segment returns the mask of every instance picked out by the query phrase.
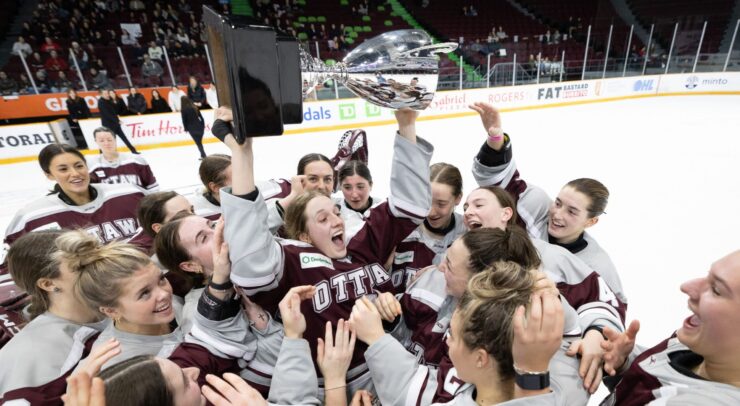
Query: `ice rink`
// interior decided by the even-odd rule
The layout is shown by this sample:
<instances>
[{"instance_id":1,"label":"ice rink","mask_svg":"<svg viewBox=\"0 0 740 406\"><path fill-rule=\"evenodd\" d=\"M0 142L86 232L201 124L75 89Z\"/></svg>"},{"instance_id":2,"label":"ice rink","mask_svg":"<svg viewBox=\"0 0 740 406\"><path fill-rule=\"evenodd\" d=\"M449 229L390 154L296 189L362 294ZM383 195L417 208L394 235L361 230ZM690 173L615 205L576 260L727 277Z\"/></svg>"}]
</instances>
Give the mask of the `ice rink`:
<instances>
[{"instance_id":1,"label":"ice rink","mask_svg":"<svg viewBox=\"0 0 740 406\"><path fill-rule=\"evenodd\" d=\"M602 181L612 193L606 213L590 231L611 256L619 271L629 300L628 319L639 319L643 325L637 343L651 346L670 335L688 315L685 296L678 288L683 281L704 275L713 261L740 247L740 96L668 96L516 111L503 113L503 128L512 138L515 157L522 177L530 183L542 186L553 198L566 182L577 177L591 177ZM472 160L486 136L476 114L460 118L425 120L422 112L417 132L435 145L434 162L444 161L459 166L464 176L466 194L476 186L470 172ZM332 157L342 130L256 139L255 146L256 178L289 177L294 174L299 157L309 152L320 152ZM43 194L51 187L36 162L0 165L0 177L5 184L0 200L0 227L5 228L15 212L27 202ZM163 189L176 189L183 193L192 192L198 183L196 147L188 146L143 151ZM387 193L394 125L368 127L370 165L375 183L373 195L383 198ZM222 145L212 142L204 147L208 153L229 151Z\"/></svg>"}]
</instances>

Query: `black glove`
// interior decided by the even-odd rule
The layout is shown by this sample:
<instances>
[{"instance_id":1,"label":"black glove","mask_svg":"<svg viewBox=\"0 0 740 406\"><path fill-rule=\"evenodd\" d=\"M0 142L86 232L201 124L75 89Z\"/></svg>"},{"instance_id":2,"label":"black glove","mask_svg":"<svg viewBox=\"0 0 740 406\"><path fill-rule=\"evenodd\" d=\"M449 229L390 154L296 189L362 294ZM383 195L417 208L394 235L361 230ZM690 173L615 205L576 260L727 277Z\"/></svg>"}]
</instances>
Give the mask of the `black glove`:
<instances>
[{"instance_id":1,"label":"black glove","mask_svg":"<svg viewBox=\"0 0 740 406\"><path fill-rule=\"evenodd\" d=\"M228 134L233 134L233 129L230 123L217 118L214 122L211 128L213 135L221 141L224 142L225 138Z\"/></svg>"}]
</instances>

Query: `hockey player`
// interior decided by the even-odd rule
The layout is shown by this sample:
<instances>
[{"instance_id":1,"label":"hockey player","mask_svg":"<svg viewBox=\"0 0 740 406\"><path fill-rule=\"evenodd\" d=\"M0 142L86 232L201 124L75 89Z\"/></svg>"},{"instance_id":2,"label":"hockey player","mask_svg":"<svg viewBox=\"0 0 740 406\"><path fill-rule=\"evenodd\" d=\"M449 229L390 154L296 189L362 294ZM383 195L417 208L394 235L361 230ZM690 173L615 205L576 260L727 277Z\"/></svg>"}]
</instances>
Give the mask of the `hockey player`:
<instances>
[{"instance_id":1,"label":"hockey player","mask_svg":"<svg viewBox=\"0 0 740 406\"><path fill-rule=\"evenodd\" d=\"M340 205L340 212L345 224L345 229L348 235L354 235L363 225L365 220L369 215L372 209L378 206L382 201L380 198L370 196L373 184L371 172L365 163L359 160L350 160L338 170L338 183L343 197L334 198L336 202Z\"/></svg>"},{"instance_id":2,"label":"hockey player","mask_svg":"<svg viewBox=\"0 0 740 406\"><path fill-rule=\"evenodd\" d=\"M652 404L675 405L708 405L727 406L740 404L740 337L737 333L737 327L740 321L740 251L735 251L713 263L707 276L682 283L681 289L688 297L688 308L692 314L672 336L652 348L643 351L635 346L635 339L640 323L634 320L623 334L607 328L603 330L609 340L602 346L606 352L604 369L618 381L613 392L602 404L607 405L637 405Z\"/></svg>"},{"instance_id":3,"label":"hockey player","mask_svg":"<svg viewBox=\"0 0 740 406\"><path fill-rule=\"evenodd\" d=\"M137 212L137 217L142 229L128 242L140 248L148 254L152 254L153 247L153 239L165 223L169 222L176 215L181 212L193 214L193 207L186 198L173 191L168 191L164 192L154 192L144 197L140 202Z\"/></svg>"},{"instance_id":4,"label":"hockey player","mask_svg":"<svg viewBox=\"0 0 740 406\"><path fill-rule=\"evenodd\" d=\"M111 129L100 127L93 131L94 140L102 153L91 160L89 167L90 177L90 183L96 183L115 184L126 183L135 185L143 189L147 194L159 190L159 185L149 165L143 156L126 153L119 153L117 149L117 141Z\"/></svg>"},{"instance_id":5,"label":"hockey player","mask_svg":"<svg viewBox=\"0 0 740 406\"><path fill-rule=\"evenodd\" d=\"M4 242L9 246L22 235L30 231L50 229L68 229L81 228L105 242L130 238L136 234L138 227L136 212L139 201L145 196L140 188L128 184L112 185L91 184L85 157L76 149L66 144L50 144L43 148L39 154L39 163L47 178L57 182L52 193L28 204L19 210L11 221L7 229Z\"/></svg>"},{"instance_id":6,"label":"hockey player","mask_svg":"<svg viewBox=\"0 0 740 406\"><path fill-rule=\"evenodd\" d=\"M38 386L57 378L73 366L66 364L67 358L76 351L81 351L85 343L106 327L107 321L100 321L100 314L87 308L75 293L74 288L77 277L68 267L62 266L51 257L56 248L54 242L62 231L38 231L21 236L10 249L7 258L10 274L18 287L30 295L29 315L31 320L23 329L0 350L0 394L20 388Z\"/></svg>"},{"instance_id":7,"label":"hockey player","mask_svg":"<svg viewBox=\"0 0 740 406\"><path fill-rule=\"evenodd\" d=\"M276 240L267 226L267 211L259 190L255 188L251 139L240 145L236 143L225 120L230 120L229 111L220 110L213 127L214 135L224 140L232 151L233 180L232 189L221 189L226 225L226 240L231 247L232 279L247 295L270 312L275 312L279 298L292 286L311 284L318 288L311 302L303 307L308 323L306 338L314 347L325 323L347 318L353 302L360 296L391 290L392 286L389 275L382 265L397 244L421 222L429 210L428 164L433 146L416 136L415 124L417 111L396 111L399 130L395 143L391 182L391 197L373 210L364 225L355 236L345 236L344 224L333 201L322 193L311 191L296 198L287 209L285 227L292 240ZM348 372L348 390L370 387L370 378L362 358L363 346L358 345ZM330 172L320 180L331 190Z\"/></svg>"},{"instance_id":8,"label":"hockey player","mask_svg":"<svg viewBox=\"0 0 740 406\"><path fill-rule=\"evenodd\" d=\"M552 286L539 284L536 270L526 270L514 262L496 262L488 269L473 276L469 281L456 310L451 314L449 331L446 337L451 365L439 368L418 367L409 385L407 370L415 365L414 357L408 353L389 335L383 335L380 327L381 313L368 300L358 301L353 309L350 323L360 339L372 343L365 354L381 403L385 405L416 404L431 404L437 384L452 395L447 404L464 405L522 404L547 405L585 405L589 397L578 383L577 361L565 355L566 344L562 341L564 325L563 311ZM516 400L531 395L542 396Z\"/></svg>"},{"instance_id":9,"label":"hockey player","mask_svg":"<svg viewBox=\"0 0 740 406\"><path fill-rule=\"evenodd\" d=\"M444 253L455 240L467 230L462 215L455 212L455 208L460 202L462 198L462 177L459 171L455 166L445 163L436 163L430 167L430 176L432 195L432 206L430 211L422 224L403 241L397 247L391 267L392 277L396 292L401 293L405 291L408 284L418 271L432 265L439 265Z\"/></svg>"},{"instance_id":10,"label":"hockey player","mask_svg":"<svg viewBox=\"0 0 740 406\"><path fill-rule=\"evenodd\" d=\"M596 224L606 208L609 195L607 188L597 180L585 178L573 180L563 187L554 202L541 188L527 183L521 179L515 162L509 136L503 132L500 114L491 104L480 102L469 107L479 113L484 127L488 134L487 140L482 146L473 164L473 174L480 187L495 185L505 189L514 197L521 222L533 238L541 239L562 246L578 257L601 276L620 301L620 312L623 322L627 304L627 300L617 271L609 256L585 230Z\"/></svg>"}]
</instances>

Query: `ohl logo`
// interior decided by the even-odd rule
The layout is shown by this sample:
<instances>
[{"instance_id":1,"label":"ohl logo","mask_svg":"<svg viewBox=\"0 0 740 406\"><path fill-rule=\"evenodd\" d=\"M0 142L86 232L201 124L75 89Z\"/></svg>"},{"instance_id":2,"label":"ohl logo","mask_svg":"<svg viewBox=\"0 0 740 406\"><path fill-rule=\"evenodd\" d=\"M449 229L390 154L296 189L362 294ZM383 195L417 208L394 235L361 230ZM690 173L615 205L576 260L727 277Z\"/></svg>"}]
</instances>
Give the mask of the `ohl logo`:
<instances>
[{"instance_id":1,"label":"ohl logo","mask_svg":"<svg viewBox=\"0 0 740 406\"><path fill-rule=\"evenodd\" d=\"M654 80L637 80L634 84L633 89L635 92L652 91L653 89Z\"/></svg>"},{"instance_id":2,"label":"ohl logo","mask_svg":"<svg viewBox=\"0 0 740 406\"><path fill-rule=\"evenodd\" d=\"M699 78L696 76L692 76L687 79L685 86L688 90L694 89L698 86L699 82Z\"/></svg>"}]
</instances>

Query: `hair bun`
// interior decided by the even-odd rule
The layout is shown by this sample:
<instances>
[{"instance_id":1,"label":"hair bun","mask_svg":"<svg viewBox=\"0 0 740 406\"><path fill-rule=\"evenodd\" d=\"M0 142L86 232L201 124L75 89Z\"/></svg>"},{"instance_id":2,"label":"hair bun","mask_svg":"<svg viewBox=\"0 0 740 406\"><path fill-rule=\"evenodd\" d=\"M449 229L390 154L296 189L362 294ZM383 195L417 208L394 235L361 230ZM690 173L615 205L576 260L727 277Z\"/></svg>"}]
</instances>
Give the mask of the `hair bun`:
<instances>
[{"instance_id":1,"label":"hair bun","mask_svg":"<svg viewBox=\"0 0 740 406\"><path fill-rule=\"evenodd\" d=\"M104 258L101 251L102 244L98 238L81 230L76 230L62 234L56 241L56 245L62 257L70 268L77 271Z\"/></svg>"}]
</instances>

